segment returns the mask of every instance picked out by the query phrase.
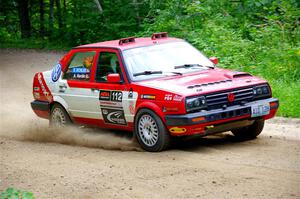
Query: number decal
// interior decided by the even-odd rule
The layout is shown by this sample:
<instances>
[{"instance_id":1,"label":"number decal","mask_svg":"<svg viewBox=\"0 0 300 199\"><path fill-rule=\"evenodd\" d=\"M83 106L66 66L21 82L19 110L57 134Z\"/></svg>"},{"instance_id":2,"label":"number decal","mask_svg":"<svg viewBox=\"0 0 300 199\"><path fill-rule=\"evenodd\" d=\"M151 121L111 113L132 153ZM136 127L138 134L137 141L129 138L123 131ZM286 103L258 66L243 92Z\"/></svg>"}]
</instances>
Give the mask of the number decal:
<instances>
[{"instance_id":1,"label":"number decal","mask_svg":"<svg viewBox=\"0 0 300 199\"><path fill-rule=\"evenodd\" d=\"M118 125L127 125L127 122L126 122L124 110L122 104L123 94L121 91L101 90L100 89L99 97L101 113L104 121L106 123Z\"/></svg>"},{"instance_id":2,"label":"number decal","mask_svg":"<svg viewBox=\"0 0 300 199\"><path fill-rule=\"evenodd\" d=\"M122 102L122 99L123 95L121 91L112 91L102 90L100 91L99 100L109 101Z\"/></svg>"},{"instance_id":3,"label":"number decal","mask_svg":"<svg viewBox=\"0 0 300 199\"><path fill-rule=\"evenodd\" d=\"M121 102L122 100L122 92L116 91L112 91L111 94L111 101L116 101Z\"/></svg>"}]
</instances>

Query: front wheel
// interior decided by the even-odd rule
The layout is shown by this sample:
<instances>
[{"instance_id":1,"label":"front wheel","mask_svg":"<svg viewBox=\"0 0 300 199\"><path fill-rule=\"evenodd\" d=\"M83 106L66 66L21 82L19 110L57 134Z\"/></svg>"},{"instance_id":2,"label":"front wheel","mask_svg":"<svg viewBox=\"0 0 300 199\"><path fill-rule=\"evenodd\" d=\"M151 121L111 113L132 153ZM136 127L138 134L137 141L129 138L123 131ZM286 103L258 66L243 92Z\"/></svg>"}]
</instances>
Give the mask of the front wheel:
<instances>
[{"instance_id":1,"label":"front wheel","mask_svg":"<svg viewBox=\"0 0 300 199\"><path fill-rule=\"evenodd\" d=\"M68 114L62 106L58 104L54 104L51 110L49 123L50 125L50 127L61 128L59 127L64 127L71 124L71 120Z\"/></svg>"},{"instance_id":2,"label":"front wheel","mask_svg":"<svg viewBox=\"0 0 300 199\"><path fill-rule=\"evenodd\" d=\"M152 111L148 109L141 109L136 115L134 132L137 139L142 148L147 151L153 152L157 152L161 151L165 149L169 146L170 142L170 136L165 127L161 119Z\"/></svg>"},{"instance_id":3,"label":"front wheel","mask_svg":"<svg viewBox=\"0 0 300 199\"><path fill-rule=\"evenodd\" d=\"M238 129L232 130L232 132L238 139L242 140L246 140L255 139L262 131L264 127L264 120L262 119L261 119L254 121L254 123L252 125L244 127Z\"/></svg>"}]
</instances>

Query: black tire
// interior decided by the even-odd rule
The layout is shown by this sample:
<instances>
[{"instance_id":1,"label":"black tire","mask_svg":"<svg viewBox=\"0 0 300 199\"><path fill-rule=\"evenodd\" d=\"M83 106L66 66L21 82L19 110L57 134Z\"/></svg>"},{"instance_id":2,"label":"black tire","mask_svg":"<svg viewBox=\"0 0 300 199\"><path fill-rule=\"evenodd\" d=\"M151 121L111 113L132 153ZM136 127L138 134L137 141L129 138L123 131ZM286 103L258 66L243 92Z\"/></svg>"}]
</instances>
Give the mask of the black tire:
<instances>
[{"instance_id":1,"label":"black tire","mask_svg":"<svg viewBox=\"0 0 300 199\"><path fill-rule=\"evenodd\" d=\"M50 127L59 128L67 126L72 124L71 120L67 112L66 111L60 104L56 103L52 106L50 114L49 123Z\"/></svg>"},{"instance_id":2,"label":"black tire","mask_svg":"<svg viewBox=\"0 0 300 199\"><path fill-rule=\"evenodd\" d=\"M248 140L255 139L262 131L264 127L264 120L262 119L258 120L256 120L252 125L237 129L233 130L232 131L232 132L235 136L237 138L240 140Z\"/></svg>"},{"instance_id":3,"label":"black tire","mask_svg":"<svg viewBox=\"0 0 300 199\"><path fill-rule=\"evenodd\" d=\"M135 117L135 121L134 134L141 147L145 150L151 152L157 152L162 151L168 148L170 144L170 135L166 129L166 128L159 116L158 116L152 111L148 109L140 109Z\"/></svg>"}]
</instances>

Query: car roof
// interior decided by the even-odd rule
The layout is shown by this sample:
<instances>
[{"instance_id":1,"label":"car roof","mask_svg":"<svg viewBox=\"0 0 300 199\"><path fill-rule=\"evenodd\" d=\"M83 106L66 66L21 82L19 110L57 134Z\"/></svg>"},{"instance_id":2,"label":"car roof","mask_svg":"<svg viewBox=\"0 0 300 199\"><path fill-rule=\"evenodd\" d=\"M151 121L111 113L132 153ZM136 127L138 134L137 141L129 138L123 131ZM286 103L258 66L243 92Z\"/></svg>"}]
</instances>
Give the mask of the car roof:
<instances>
[{"instance_id":1,"label":"car roof","mask_svg":"<svg viewBox=\"0 0 300 199\"><path fill-rule=\"evenodd\" d=\"M75 49L82 48L113 48L123 50L140 47L154 45L154 44L171 42L176 41L184 41L181 39L171 37L155 39L150 38L152 37L148 37L146 38L134 38L135 41L121 44L119 44L120 40L114 40L101 42L88 44L75 47Z\"/></svg>"}]
</instances>

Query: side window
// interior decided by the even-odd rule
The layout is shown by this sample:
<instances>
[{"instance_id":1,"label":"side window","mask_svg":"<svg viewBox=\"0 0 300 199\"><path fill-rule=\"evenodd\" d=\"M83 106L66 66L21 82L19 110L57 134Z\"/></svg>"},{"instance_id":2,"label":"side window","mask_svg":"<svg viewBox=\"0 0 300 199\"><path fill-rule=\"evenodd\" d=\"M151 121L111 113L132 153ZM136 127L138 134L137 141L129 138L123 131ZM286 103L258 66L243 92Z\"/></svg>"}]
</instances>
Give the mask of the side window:
<instances>
[{"instance_id":1,"label":"side window","mask_svg":"<svg viewBox=\"0 0 300 199\"><path fill-rule=\"evenodd\" d=\"M90 74L91 72L94 59L96 53L94 52L77 52L79 53L75 53L68 65L68 67L65 72L64 77L64 79L74 80L85 81L89 81L90 79Z\"/></svg>"},{"instance_id":2,"label":"side window","mask_svg":"<svg viewBox=\"0 0 300 199\"><path fill-rule=\"evenodd\" d=\"M113 52L100 52L100 55L98 60L96 74L95 78L96 82L107 82L107 75L113 73L119 73L122 79L121 69L120 71L120 66L117 54Z\"/></svg>"}]
</instances>

